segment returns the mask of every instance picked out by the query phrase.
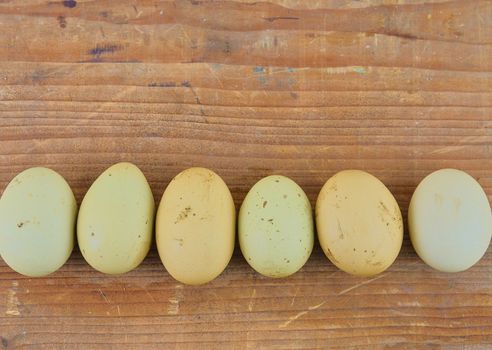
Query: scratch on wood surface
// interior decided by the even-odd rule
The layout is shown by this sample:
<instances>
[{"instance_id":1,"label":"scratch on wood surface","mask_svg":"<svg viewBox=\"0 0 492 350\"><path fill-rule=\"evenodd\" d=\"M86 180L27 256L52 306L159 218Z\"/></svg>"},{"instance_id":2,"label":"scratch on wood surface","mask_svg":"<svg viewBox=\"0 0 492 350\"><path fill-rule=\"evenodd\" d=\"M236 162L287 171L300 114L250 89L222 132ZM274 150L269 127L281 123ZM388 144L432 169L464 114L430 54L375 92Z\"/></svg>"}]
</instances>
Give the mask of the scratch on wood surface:
<instances>
[{"instance_id":1,"label":"scratch on wood surface","mask_svg":"<svg viewBox=\"0 0 492 350\"><path fill-rule=\"evenodd\" d=\"M181 24L174 24L172 25L164 31L162 32L162 36L163 36L169 32L170 31L172 30L177 26Z\"/></svg>"},{"instance_id":2,"label":"scratch on wood surface","mask_svg":"<svg viewBox=\"0 0 492 350\"><path fill-rule=\"evenodd\" d=\"M343 295L351 291L360 287L371 283L386 276L386 274L375 277L369 280L364 281L348 288L343 290L337 294L338 296Z\"/></svg>"},{"instance_id":3,"label":"scratch on wood surface","mask_svg":"<svg viewBox=\"0 0 492 350\"><path fill-rule=\"evenodd\" d=\"M263 75L272 75L282 73L291 73L309 70L313 68L308 67L298 68L290 68L290 67L286 69L280 68L281 69L276 69L268 67L255 67L253 71L254 71L254 75L255 77Z\"/></svg>"},{"instance_id":4,"label":"scratch on wood surface","mask_svg":"<svg viewBox=\"0 0 492 350\"><path fill-rule=\"evenodd\" d=\"M106 303L111 304L111 303L105 294L101 289L98 289L98 292L105 301Z\"/></svg>"},{"instance_id":5,"label":"scratch on wood surface","mask_svg":"<svg viewBox=\"0 0 492 350\"><path fill-rule=\"evenodd\" d=\"M116 305L116 309L117 309L118 316L121 316L120 307L119 305Z\"/></svg>"},{"instance_id":6,"label":"scratch on wood surface","mask_svg":"<svg viewBox=\"0 0 492 350\"><path fill-rule=\"evenodd\" d=\"M181 285L176 285L174 289L174 293L173 297L169 298L168 301L169 302L168 309L168 315L175 315L179 314L180 308L180 304L183 299L183 295L182 290L183 286Z\"/></svg>"},{"instance_id":7,"label":"scratch on wood surface","mask_svg":"<svg viewBox=\"0 0 492 350\"><path fill-rule=\"evenodd\" d=\"M246 349L251 349L250 343L249 340L250 331L248 331L250 330L246 331Z\"/></svg>"},{"instance_id":8,"label":"scratch on wood surface","mask_svg":"<svg viewBox=\"0 0 492 350\"><path fill-rule=\"evenodd\" d=\"M241 101L245 101L242 103L246 104L248 100L248 99L245 98L242 92L238 90L239 91L235 91L233 92ZM251 111L255 111L254 108L248 107L247 108Z\"/></svg>"},{"instance_id":9,"label":"scratch on wood surface","mask_svg":"<svg viewBox=\"0 0 492 350\"><path fill-rule=\"evenodd\" d=\"M415 316L415 314L404 312L396 308L390 308L389 311L395 314L402 316L407 316L405 317L411 316Z\"/></svg>"},{"instance_id":10,"label":"scratch on wood surface","mask_svg":"<svg viewBox=\"0 0 492 350\"><path fill-rule=\"evenodd\" d=\"M153 303L156 303L156 301L153 296L149 293L147 289L143 288L143 290Z\"/></svg>"},{"instance_id":11,"label":"scratch on wood surface","mask_svg":"<svg viewBox=\"0 0 492 350\"><path fill-rule=\"evenodd\" d=\"M436 149L430 152L430 154L441 154L450 153L461 150L479 143L483 142L487 143L489 140L489 136L465 136L467 137L463 137L458 141L462 144L460 145L447 146ZM488 123L483 126L486 127L488 126Z\"/></svg>"},{"instance_id":12,"label":"scratch on wood surface","mask_svg":"<svg viewBox=\"0 0 492 350\"><path fill-rule=\"evenodd\" d=\"M313 68L309 67L295 68L290 67L286 69L280 68L281 69L276 69L268 67L256 67L254 70L254 76L256 77L264 75L268 75L269 76L282 73L296 73L304 71L310 70ZM355 73L363 75L366 74L370 71L370 68L359 66L343 66L339 67L327 67L322 69L323 72L329 74L342 74Z\"/></svg>"},{"instance_id":13,"label":"scratch on wood surface","mask_svg":"<svg viewBox=\"0 0 492 350\"><path fill-rule=\"evenodd\" d=\"M296 289L291 301L290 306L293 306L297 295L299 290L299 287L296 287Z\"/></svg>"},{"instance_id":14,"label":"scratch on wood surface","mask_svg":"<svg viewBox=\"0 0 492 350\"><path fill-rule=\"evenodd\" d=\"M219 84L223 90L224 88L224 86L221 80L215 72L214 66L213 68L211 65L212 64L207 64L207 67L211 74Z\"/></svg>"},{"instance_id":15,"label":"scratch on wood surface","mask_svg":"<svg viewBox=\"0 0 492 350\"><path fill-rule=\"evenodd\" d=\"M143 30L138 27L140 26L136 26L135 24L134 29L141 34L144 34L144 31Z\"/></svg>"},{"instance_id":16,"label":"scratch on wood surface","mask_svg":"<svg viewBox=\"0 0 492 350\"><path fill-rule=\"evenodd\" d=\"M48 144L50 143L50 139L43 139L39 140L33 140L32 139L31 144L33 144L26 149L22 151L24 152L18 154L14 154L12 159L20 158L24 156L25 154L29 154L33 152L32 151L36 150L46 144Z\"/></svg>"},{"instance_id":17,"label":"scratch on wood surface","mask_svg":"<svg viewBox=\"0 0 492 350\"><path fill-rule=\"evenodd\" d=\"M189 36L184 25L182 24L180 24L181 32L182 30L183 37L185 37L190 45L191 46L195 45L193 43L193 42Z\"/></svg>"},{"instance_id":18,"label":"scratch on wood surface","mask_svg":"<svg viewBox=\"0 0 492 350\"><path fill-rule=\"evenodd\" d=\"M380 35L376 34L374 36L374 41L373 45L376 49L378 47L379 43L379 36Z\"/></svg>"},{"instance_id":19,"label":"scratch on wood surface","mask_svg":"<svg viewBox=\"0 0 492 350\"><path fill-rule=\"evenodd\" d=\"M5 313L6 315L13 316L19 316L20 314L18 307L20 304L16 294L17 292L18 282L13 280L11 288L8 290L7 303L7 309Z\"/></svg>"},{"instance_id":20,"label":"scratch on wood surface","mask_svg":"<svg viewBox=\"0 0 492 350\"><path fill-rule=\"evenodd\" d=\"M254 304L255 300L256 293L256 289L253 289L253 291L250 297L250 301L248 306L248 310L250 313L253 309Z\"/></svg>"},{"instance_id":21,"label":"scratch on wood surface","mask_svg":"<svg viewBox=\"0 0 492 350\"><path fill-rule=\"evenodd\" d=\"M430 152L430 154L442 154L451 153L457 151L459 151L465 148L471 146L469 145L461 145L457 146L447 146L439 148Z\"/></svg>"},{"instance_id":22,"label":"scratch on wood surface","mask_svg":"<svg viewBox=\"0 0 492 350\"><path fill-rule=\"evenodd\" d=\"M421 305L419 301L401 302L400 301L396 304L400 307L420 307Z\"/></svg>"},{"instance_id":23,"label":"scratch on wood surface","mask_svg":"<svg viewBox=\"0 0 492 350\"><path fill-rule=\"evenodd\" d=\"M91 119L95 116L105 108L105 106L111 105L111 104L116 102L120 102L119 99L125 96L125 95L133 93L137 88L137 86L129 86L118 93L114 95L114 96L111 100L103 102L101 102L97 108L94 111L87 115L87 119ZM49 142L49 139L44 140Z\"/></svg>"},{"instance_id":24,"label":"scratch on wood surface","mask_svg":"<svg viewBox=\"0 0 492 350\"><path fill-rule=\"evenodd\" d=\"M303 311L291 317L286 321L284 323L280 324L278 328L285 328L291 323L301 317L309 313L309 312L317 309L324 305L327 301L324 301L319 304L312 306L311 306L306 310Z\"/></svg>"},{"instance_id":25,"label":"scratch on wood surface","mask_svg":"<svg viewBox=\"0 0 492 350\"><path fill-rule=\"evenodd\" d=\"M352 73L365 74L367 73L367 69L363 67L359 66L346 66L342 67L328 67L324 69L324 72L330 74L343 74Z\"/></svg>"}]
</instances>

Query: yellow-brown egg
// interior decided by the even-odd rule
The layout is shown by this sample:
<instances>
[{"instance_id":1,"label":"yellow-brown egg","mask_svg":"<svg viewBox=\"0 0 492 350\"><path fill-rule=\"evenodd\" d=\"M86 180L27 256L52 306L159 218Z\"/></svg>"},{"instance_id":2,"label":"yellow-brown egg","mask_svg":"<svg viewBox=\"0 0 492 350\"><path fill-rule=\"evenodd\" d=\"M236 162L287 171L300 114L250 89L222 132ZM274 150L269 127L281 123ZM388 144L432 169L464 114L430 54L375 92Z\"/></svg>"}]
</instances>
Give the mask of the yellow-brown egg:
<instances>
[{"instance_id":1,"label":"yellow-brown egg","mask_svg":"<svg viewBox=\"0 0 492 350\"><path fill-rule=\"evenodd\" d=\"M166 188L159 206L156 219L156 236L158 252L163 263L168 272L177 280L183 283L194 285L206 283L217 277L226 267L233 253L235 237L235 209L233 199L225 182L215 173L208 169L196 167L185 170L177 175Z\"/></svg>"},{"instance_id":2,"label":"yellow-brown egg","mask_svg":"<svg viewBox=\"0 0 492 350\"><path fill-rule=\"evenodd\" d=\"M403 229L401 213L398 204L391 193L381 181L369 173L358 170L346 170L338 173L328 180L321 190L316 203L316 220L319 240L322 248L328 258L338 267L344 271L354 275L369 276L377 274L388 268L395 260L401 248L403 236Z\"/></svg>"}]
</instances>

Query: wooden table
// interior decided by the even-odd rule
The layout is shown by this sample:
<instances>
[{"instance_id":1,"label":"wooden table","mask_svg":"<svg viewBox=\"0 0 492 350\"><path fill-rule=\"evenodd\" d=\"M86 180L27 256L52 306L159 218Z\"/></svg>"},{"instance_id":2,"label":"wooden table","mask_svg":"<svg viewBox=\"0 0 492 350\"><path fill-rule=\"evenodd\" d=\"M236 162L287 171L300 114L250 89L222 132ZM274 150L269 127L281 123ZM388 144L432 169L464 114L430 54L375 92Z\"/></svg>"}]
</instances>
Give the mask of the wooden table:
<instances>
[{"instance_id":1,"label":"wooden table","mask_svg":"<svg viewBox=\"0 0 492 350\"><path fill-rule=\"evenodd\" d=\"M157 202L172 176L189 166L206 166L218 172L230 186L238 208L248 189L263 176L276 173L291 177L303 187L313 204L323 183L337 171L350 168L364 169L379 177L395 195L405 216L411 194L424 175L443 167L462 168L476 178L492 198L492 1L356 0L185 1L0 0L0 190L21 170L38 164L58 170L71 185L79 202L96 176L113 163L124 160L136 163L149 179ZM303 349L352 348L371 349L490 349L492 345L492 251L466 273L446 274L433 271L416 256L406 235L403 248L395 264L383 274L368 279L352 277L336 269L317 247L302 271L287 279L267 279L253 272L237 250L227 270L213 282L200 287L183 286L172 279L161 265L154 247L140 268L122 276L107 276L90 269L76 249L65 267L47 278L23 278L0 262L0 349Z\"/></svg>"}]
</instances>

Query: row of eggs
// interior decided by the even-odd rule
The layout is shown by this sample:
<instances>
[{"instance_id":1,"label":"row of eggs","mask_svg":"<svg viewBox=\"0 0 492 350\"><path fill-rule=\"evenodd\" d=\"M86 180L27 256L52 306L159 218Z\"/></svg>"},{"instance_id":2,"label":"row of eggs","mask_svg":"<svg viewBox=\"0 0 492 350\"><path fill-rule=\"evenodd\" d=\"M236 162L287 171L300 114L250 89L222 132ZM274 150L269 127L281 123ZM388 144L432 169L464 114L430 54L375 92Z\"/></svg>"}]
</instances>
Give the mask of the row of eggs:
<instances>
[{"instance_id":1,"label":"row of eggs","mask_svg":"<svg viewBox=\"0 0 492 350\"><path fill-rule=\"evenodd\" d=\"M143 261L151 245L155 225L158 253L166 269L176 280L188 284L202 284L215 279L226 267L234 251L236 227L236 212L232 196L225 182L213 171L203 168L190 168L177 175L166 188L156 214L153 195L144 174L132 163L119 163L110 167L97 178L86 194L77 213L77 205L71 189L63 177L51 169L39 167L27 169L19 174L9 183L0 200L0 255L13 270L28 276L42 276L54 272L64 264L73 250L75 226L78 244L84 258L96 270L109 274L122 274L135 268ZM319 242L328 259L342 270L355 275L370 276L382 272L394 262L402 246L403 234L403 221L397 201L381 181L369 173L358 170L345 170L336 174L327 181L321 190L316 203L314 224L311 205L304 191L291 179L277 174L263 178L252 187L241 206L238 219L238 233L240 248L247 262L260 274L271 277L286 277L298 271L307 261L313 248L316 222ZM464 172L453 169L443 169L430 174L419 184L412 197L408 212L410 238L417 253L427 264L441 271L454 272L465 270L475 264L487 250L492 234L492 216L487 196L477 181Z\"/></svg>"}]
</instances>

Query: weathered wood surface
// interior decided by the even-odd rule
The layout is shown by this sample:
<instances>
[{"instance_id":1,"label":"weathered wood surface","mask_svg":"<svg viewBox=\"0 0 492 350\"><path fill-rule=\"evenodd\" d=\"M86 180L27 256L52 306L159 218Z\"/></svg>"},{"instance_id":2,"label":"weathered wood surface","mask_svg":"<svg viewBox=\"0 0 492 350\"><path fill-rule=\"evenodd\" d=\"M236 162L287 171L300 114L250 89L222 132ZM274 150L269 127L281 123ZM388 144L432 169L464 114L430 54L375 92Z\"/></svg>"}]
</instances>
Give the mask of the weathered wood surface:
<instances>
[{"instance_id":1,"label":"weathered wood surface","mask_svg":"<svg viewBox=\"0 0 492 350\"><path fill-rule=\"evenodd\" d=\"M0 0L0 190L19 170L39 164L58 170L71 184L79 202L92 181L110 164L124 160L135 162L148 177L157 202L170 178L188 166L207 166L218 172L229 185L238 206L248 190L260 177L277 172L291 177L303 187L313 203L324 181L337 171L349 168L365 169L382 179L395 195L405 215L412 191L425 174L442 167L463 168L478 180L492 199L492 1L347 1L270 0L266 2L240 1L89 1ZM406 237L399 259L388 271L372 279L355 278L335 269L317 247L304 269L289 279L266 279L253 272L237 251L224 275L204 287L180 286L165 272L154 249L138 269L121 277L107 277L90 269L77 250L62 270L46 278L30 279L16 274L0 261L0 347L31 349L324 349L328 348L401 349L489 349L492 345L492 252L468 272L450 275L432 271L417 258Z\"/></svg>"}]
</instances>

